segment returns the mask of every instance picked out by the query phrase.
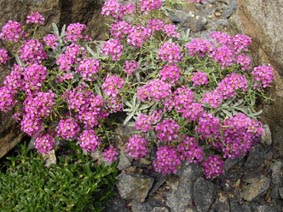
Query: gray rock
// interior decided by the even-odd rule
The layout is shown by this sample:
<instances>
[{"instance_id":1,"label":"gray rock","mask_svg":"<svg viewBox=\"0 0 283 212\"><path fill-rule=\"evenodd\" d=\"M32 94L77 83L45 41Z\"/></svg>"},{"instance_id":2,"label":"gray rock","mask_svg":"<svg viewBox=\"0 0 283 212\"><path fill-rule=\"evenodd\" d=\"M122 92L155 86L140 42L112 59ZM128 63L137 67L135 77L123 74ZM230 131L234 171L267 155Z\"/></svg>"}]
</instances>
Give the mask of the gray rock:
<instances>
[{"instance_id":1,"label":"gray rock","mask_svg":"<svg viewBox=\"0 0 283 212\"><path fill-rule=\"evenodd\" d=\"M131 202L131 211L134 212L147 212L152 210L152 207L150 205L141 203L134 200L134 201Z\"/></svg>"},{"instance_id":2,"label":"gray rock","mask_svg":"<svg viewBox=\"0 0 283 212\"><path fill-rule=\"evenodd\" d=\"M229 212L252 212L251 208L247 205L242 205L235 201L231 201L230 204L231 211Z\"/></svg>"},{"instance_id":3,"label":"gray rock","mask_svg":"<svg viewBox=\"0 0 283 212\"><path fill-rule=\"evenodd\" d=\"M124 200L120 197L118 193L115 192L113 196L114 197L111 197L105 205L106 205L105 209L103 210L106 212L130 212L130 210L126 207L126 203L125 200Z\"/></svg>"},{"instance_id":4,"label":"gray rock","mask_svg":"<svg viewBox=\"0 0 283 212\"><path fill-rule=\"evenodd\" d=\"M225 160L224 164L224 168L225 172L227 172L241 160L245 157L243 156L241 156L235 159L233 159L229 158Z\"/></svg>"},{"instance_id":5,"label":"gray rock","mask_svg":"<svg viewBox=\"0 0 283 212\"><path fill-rule=\"evenodd\" d=\"M281 181L282 174L282 170L283 166L282 161L278 160L276 161L271 165L272 175L272 183L276 185L279 185Z\"/></svg>"},{"instance_id":6,"label":"gray rock","mask_svg":"<svg viewBox=\"0 0 283 212\"><path fill-rule=\"evenodd\" d=\"M264 177L266 176L261 175L261 176L254 178L250 178L245 181L250 184L244 187L242 191L240 193L241 198L249 202L253 200L257 197L263 195L268 189L270 185L270 178Z\"/></svg>"},{"instance_id":7,"label":"gray rock","mask_svg":"<svg viewBox=\"0 0 283 212\"><path fill-rule=\"evenodd\" d=\"M262 142L267 145L271 145L272 143L272 137L271 132L269 126L270 125L265 124L264 127L264 134L262 138Z\"/></svg>"},{"instance_id":8,"label":"gray rock","mask_svg":"<svg viewBox=\"0 0 283 212\"><path fill-rule=\"evenodd\" d=\"M252 148L248 154L248 156L247 160L244 165L246 169L250 169L257 168L261 165L262 165L265 158L265 154L264 149L262 146L263 145L258 144L253 147Z\"/></svg>"},{"instance_id":9,"label":"gray rock","mask_svg":"<svg viewBox=\"0 0 283 212\"><path fill-rule=\"evenodd\" d=\"M230 211L230 207L228 198L223 193L219 193L218 196L219 196L216 200L212 208L214 208L210 211L212 212L225 212Z\"/></svg>"},{"instance_id":10,"label":"gray rock","mask_svg":"<svg viewBox=\"0 0 283 212\"><path fill-rule=\"evenodd\" d=\"M283 187L282 187L278 189L280 197L281 197L282 200L283 198Z\"/></svg>"},{"instance_id":11,"label":"gray rock","mask_svg":"<svg viewBox=\"0 0 283 212\"><path fill-rule=\"evenodd\" d=\"M153 208L154 209L150 212L169 212L169 210L165 207L157 207Z\"/></svg>"},{"instance_id":12,"label":"gray rock","mask_svg":"<svg viewBox=\"0 0 283 212\"><path fill-rule=\"evenodd\" d=\"M124 151L121 151L119 155L119 161L117 167L120 170L124 170L129 167L130 167L133 159L128 157Z\"/></svg>"},{"instance_id":13,"label":"gray rock","mask_svg":"<svg viewBox=\"0 0 283 212\"><path fill-rule=\"evenodd\" d=\"M190 17L186 19L183 25L184 27L188 28L193 32L198 32L206 30L207 19L204 17Z\"/></svg>"},{"instance_id":14,"label":"gray rock","mask_svg":"<svg viewBox=\"0 0 283 212\"><path fill-rule=\"evenodd\" d=\"M144 202L146 197L147 197L149 191L152 187L154 181L153 178L146 176L138 174L125 174L121 173L117 178L118 179L117 186L119 193L121 197L127 200L135 200L140 202Z\"/></svg>"},{"instance_id":15,"label":"gray rock","mask_svg":"<svg viewBox=\"0 0 283 212\"><path fill-rule=\"evenodd\" d=\"M275 208L271 206L261 205L262 206L258 206L255 211L256 212L277 212L279 211Z\"/></svg>"},{"instance_id":16,"label":"gray rock","mask_svg":"<svg viewBox=\"0 0 283 212\"><path fill-rule=\"evenodd\" d=\"M271 186L272 186L271 190L270 195L273 200L277 200L280 199L279 189L280 187L277 183L276 185L272 184Z\"/></svg>"},{"instance_id":17,"label":"gray rock","mask_svg":"<svg viewBox=\"0 0 283 212\"><path fill-rule=\"evenodd\" d=\"M208 211L213 202L214 202L216 193L216 186L211 182L201 177L195 182L194 187L193 197L195 205L196 205L197 209L198 212L204 212Z\"/></svg>"},{"instance_id":18,"label":"gray rock","mask_svg":"<svg viewBox=\"0 0 283 212\"><path fill-rule=\"evenodd\" d=\"M175 212L186 211L187 207L192 207L193 203L192 195L193 189L193 184L196 179L200 176L201 176L201 171L199 167L194 165L189 165L191 166L185 166L183 171L177 184L175 185L172 184L170 191L166 194L166 205L170 208L171 212Z\"/></svg>"},{"instance_id":19,"label":"gray rock","mask_svg":"<svg viewBox=\"0 0 283 212\"><path fill-rule=\"evenodd\" d=\"M228 4L228 6L224 11L222 15L222 19L223 18L227 19L231 17L231 16L235 11L237 8L237 0L232 0L230 4Z\"/></svg>"}]
</instances>

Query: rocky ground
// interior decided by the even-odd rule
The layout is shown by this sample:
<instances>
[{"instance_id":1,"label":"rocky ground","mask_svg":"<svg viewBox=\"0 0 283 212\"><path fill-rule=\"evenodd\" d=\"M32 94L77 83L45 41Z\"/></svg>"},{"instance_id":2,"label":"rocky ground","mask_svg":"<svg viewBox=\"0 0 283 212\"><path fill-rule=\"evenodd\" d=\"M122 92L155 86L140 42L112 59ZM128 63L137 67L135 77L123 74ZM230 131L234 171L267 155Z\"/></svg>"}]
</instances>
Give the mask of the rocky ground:
<instances>
[{"instance_id":1,"label":"rocky ground","mask_svg":"<svg viewBox=\"0 0 283 212\"><path fill-rule=\"evenodd\" d=\"M270 130L266 125L264 141L253 147L249 154L236 160L226 160L225 165L225 175L213 180L207 180L203 177L201 167L193 165L187 165L175 175L172 175L164 177L147 169L148 161L141 161L135 162L123 155L120 160L118 167L122 172L118 177L117 190L114 197L110 200L105 211L114 212L225 212L278 212L283 211L283 159L274 154ZM237 7L237 0L208 0L203 4L189 5L189 8L178 8L170 15L171 21L185 29L190 29L192 37L207 37L210 32L215 30L226 31L229 19ZM120 130L121 138L126 137L128 131Z\"/></svg>"}]
</instances>

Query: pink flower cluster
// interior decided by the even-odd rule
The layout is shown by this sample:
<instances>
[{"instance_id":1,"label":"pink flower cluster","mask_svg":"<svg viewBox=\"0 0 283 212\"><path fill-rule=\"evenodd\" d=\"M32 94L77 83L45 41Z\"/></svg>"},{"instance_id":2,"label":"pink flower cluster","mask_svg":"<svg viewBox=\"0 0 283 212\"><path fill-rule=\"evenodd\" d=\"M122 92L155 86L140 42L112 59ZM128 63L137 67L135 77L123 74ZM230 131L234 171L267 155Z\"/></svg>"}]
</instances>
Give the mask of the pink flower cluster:
<instances>
[{"instance_id":1,"label":"pink flower cluster","mask_svg":"<svg viewBox=\"0 0 283 212\"><path fill-rule=\"evenodd\" d=\"M208 84L208 74L200 71L196 71L198 72L193 73L192 82L193 82L193 86L197 86L204 85Z\"/></svg>"},{"instance_id":2,"label":"pink flower cluster","mask_svg":"<svg viewBox=\"0 0 283 212\"><path fill-rule=\"evenodd\" d=\"M156 111L156 110L151 113L152 114L146 115L141 113L137 118L135 122L135 129L138 130L143 131L141 132L146 132L154 129L153 125L154 125L161 120L162 116L162 111Z\"/></svg>"},{"instance_id":3,"label":"pink flower cluster","mask_svg":"<svg viewBox=\"0 0 283 212\"><path fill-rule=\"evenodd\" d=\"M179 79L181 75L181 71L179 67L174 64L168 64L170 65L166 65L160 70L159 75L163 81L167 81L168 83L173 84L178 81L179 81Z\"/></svg>"},{"instance_id":4,"label":"pink flower cluster","mask_svg":"<svg viewBox=\"0 0 283 212\"><path fill-rule=\"evenodd\" d=\"M178 139L178 135L179 125L172 119L165 119L156 125L155 130L157 133L157 137L160 142L171 142Z\"/></svg>"},{"instance_id":5,"label":"pink flower cluster","mask_svg":"<svg viewBox=\"0 0 283 212\"><path fill-rule=\"evenodd\" d=\"M35 146L36 150L42 154L46 154L52 150L54 146L55 140L52 136L48 134L43 134L45 135L40 135L36 137L35 142Z\"/></svg>"},{"instance_id":6,"label":"pink flower cluster","mask_svg":"<svg viewBox=\"0 0 283 212\"><path fill-rule=\"evenodd\" d=\"M25 37L26 37L27 34L24 31L21 24L17 22L10 20L2 27L2 30L0 34L0 39L8 41L18 42L21 39Z\"/></svg>"},{"instance_id":7,"label":"pink flower cluster","mask_svg":"<svg viewBox=\"0 0 283 212\"><path fill-rule=\"evenodd\" d=\"M184 46L188 49L189 53L189 55L193 56L197 56L201 58L203 57L212 51L214 45L213 44L213 43L205 39L195 38L197 39L193 39L188 43Z\"/></svg>"},{"instance_id":8,"label":"pink flower cluster","mask_svg":"<svg viewBox=\"0 0 283 212\"><path fill-rule=\"evenodd\" d=\"M254 68L251 74L252 74L254 82L254 87L255 89L262 88L270 87L274 79L273 68L269 66L265 65L261 66L259 66Z\"/></svg>"},{"instance_id":9,"label":"pink flower cluster","mask_svg":"<svg viewBox=\"0 0 283 212\"><path fill-rule=\"evenodd\" d=\"M35 63L36 64L32 64L26 67L23 72L23 85L22 90L27 94L38 92L42 85L46 79L47 75L47 71L46 67Z\"/></svg>"},{"instance_id":10,"label":"pink flower cluster","mask_svg":"<svg viewBox=\"0 0 283 212\"><path fill-rule=\"evenodd\" d=\"M105 149L103 153L103 157L105 161L111 163L117 160L118 158L118 151L115 147L111 145L108 149Z\"/></svg>"},{"instance_id":11,"label":"pink flower cluster","mask_svg":"<svg viewBox=\"0 0 283 212\"><path fill-rule=\"evenodd\" d=\"M106 55L111 57L111 59L115 61L120 60L121 57L123 53L123 46L119 39L111 39L107 41L106 41L103 46L101 50L101 54L102 53Z\"/></svg>"},{"instance_id":12,"label":"pink flower cluster","mask_svg":"<svg viewBox=\"0 0 283 212\"><path fill-rule=\"evenodd\" d=\"M161 80L157 79L156 79L149 82L145 85L138 88L137 91L137 98L144 102L147 100L152 101L159 101L166 98L166 97L170 96L171 92L171 85Z\"/></svg>"},{"instance_id":13,"label":"pink flower cluster","mask_svg":"<svg viewBox=\"0 0 283 212\"><path fill-rule=\"evenodd\" d=\"M145 157L148 152L148 147L146 139L139 135L136 134L131 137L130 137L126 146L126 151L128 155L135 158L136 160L140 158Z\"/></svg>"},{"instance_id":14,"label":"pink flower cluster","mask_svg":"<svg viewBox=\"0 0 283 212\"><path fill-rule=\"evenodd\" d=\"M182 53L181 55L181 50L178 44L177 44L170 42L166 42L162 44L162 45L159 49L158 54L159 58L164 62L173 63L177 63L181 61L183 57Z\"/></svg>"},{"instance_id":15,"label":"pink flower cluster","mask_svg":"<svg viewBox=\"0 0 283 212\"><path fill-rule=\"evenodd\" d=\"M56 133L58 137L60 137L65 140L69 140L76 139L80 131L80 127L76 121L72 118L67 118L69 119L61 119L58 124L56 128Z\"/></svg>"},{"instance_id":16,"label":"pink flower cluster","mask_svg":"<svg viewBox=\"0 0 283 212\"><path fill-rule=\"evenodd\" d=\"M149 11L154 10L160 9L162 5L162 1L160 0L139 0L139 7L141 11L147 14Z\"/></svg>"},{"instance_id":17,"label":"pink flower cluster","mask_svg":"<svg viewBox=\"0 0 283 212\"><path fill-rule=\"evenodd\" d=\"M22 62L29 63L40 63L44 60L47 59L47 55L44 49L43 45L40 40L35 39L31 39L26 41L21 44L19 52L19 56L22 61Z\"/></svg>"},{"instance_id":18,"label":"pink flower cluster","mask_svg":"<svg viewBox=\"0 0 283 212\"><path fill-rule=\"evenodd\" d=\"M187 136L184 136L181 141L177 146L177 150L180 156L180 159L183 161L187 161L191 163L199 163L203 160L204 154L203 149L199 146L197 141L196 138Z\"/></svg>"},{"instance_id":19,"label":"pink flower cluster","mask_svg":"<svg viewBox=\"0 0 283 212\"><path fill-rule=\"evenodd\" d=\"M46 46L54 50L54 48L55 50L58 44L59 38L57 35L51 34L49 34L43 37L43 41L45 42Z\"/></svg>"},{"instance_id":20,"label":"pink flower cluster","mask_svg":"<svg viewBox=\"0 0 283 212\"><path fill-rule=\"evenodd\" d=\"M118 20L123 18L123 16L133 13L134 9L135 11L135 6L131 3L124 4L120 4L117 0L107 0L104 4L102 8L102 10L101 14L104 16L111 16L117 20L118 18Z\"/></svg>"},{"instance_id":21,"label":"pink flower cluster","mask_svg":"<svg viewBox=\"0 0 283 212\"><path fill-rule=\"evenodd\" d=\"M156 158L153 162L153 164L154 170L164 175L174 173L176 174L179 167L180 165L181 167L181 161L175 148L167 146L159 146L156 152Z\"/></svg>"},{"instance_id":22,"label":"pink flower cluster","mask_svg":"<svg viewBox=\"0 0 283 212\"><path fill-rule=\"evenodd\" d=\"M228 74L218 85L215 90L217 93L222 95L223 99L226 99L237 96L236 95L236 93L239 89L240 90L244 93L247 91L248 87L248 81L245 77L245 76L240 74L234 73L230 73L232 74Z\"/></svg>"},{"instance_id":23,"label":"pink flower cluster","mask_svg":"<svg viewBox=\"0 0 283 212\"><path fill-rule=\"evenodd\" d=\"M0 49L0 64L6 64L9 59L8 52L4 49Z\"/></svg>"},{"instance_id":24,"label":"pink flower cluster","mask_svg":"<svg viewBox=\"0 0 283 212\"><path fill-rule=\"evenodd\" d=\"M224 154L224 158L230 158L234 159L239 156L244 155L250 150L257 138L263 135L263 128L262 124L258 121L252 119L241 113L239 113L231 118L224 120L223 127L223 133L222 144L220 144L221 149Z\"/></svg>"},{"instance_id":25,"label":"pink flower cluster","mask_svg":"<svg viewBox=\"0 0 283 212\"><path fill-rule=\"evenodd\" d=\"M203 113L201 117L199 118L197 126L195 128L196 132L199 134L202 139L208 138L212 138L215 139L219 138L221 130L221 123L219 119L211 114Z\"/></svg>"},{"instance_id":26,"label":"pink flower cluster","mask_svg":"<svg viewBox=\"0 0 283 212\"><path fill-rule=\"evenodd\" d=\"M131 76L139 67L139 65L137 61L135 60L127 60L126 62L125 60L124 70L127 74Z\"/></svg>"},{"instance_id":27,"label":"pink flower cluster","mask_svg":"<svg viewBox=\"0 0 283 212\"><path fill-rule=\"evenodd\" d=\"M224 162L219 155L213 155L208 157L207 157L205 161L204 161L202 165L203 165L204 173L207 179L210 179L221 175L224 174Z\"/></svg>"},{"instance_id":28,"label":"pink flower cluster","mask_svg":"<svg viewBox=\"0 0 283 212\"><path fill-rule=\"evenodd\" d=\"M94 81L97 77L97 73L98 73L100 68L99 63L99 61L93 58L86 58L82 60L76 69L76 71L78 71L84 80L89 81Z\"/></svg>"},{"instance_id":29,"label":"pink flower cluster","mask_svg":"<svg viewBox=\"0 0 283 212\"><path fill-rule=\"evenodd\" d=\"M110 32L113 38L118 39L123 39L125 37L131 32L132 28L131 24L125 21L119 21L112 23L111 27Z\"/></svg>"},{"instance_id":30,"label":"pink flower cluster","mask_svg":"<svg viewBox=\"0 0 283 212\"><path fill-rule=\"evenodd\" d=\"M66 36L67 41L75 42L79 42L78 41L83 39L84 37L83 33L84 33L86 29L86 25L85 24L77 23L72 23L74 24L70 24L67 28L66 33L67 38Z\"/></svg>"},{"instance_id":31,"label":"pink flower cluster","mask_svg":"<svg viewBox=\"0 0 283 212\"><path fill-rule=\"evenodd\" d=\"M145 27L141 26L133 26L129 32L127 39L127 43L130 45L138 47L141 47L143 43L144 42L150 37L151 33L152 32Z\"/></svg>"},{"instance_id":32,"label":"pink flower cluster","mask_svg":"<svg viewBox=\"0 0 283 212\"><path fill-rule=\"evenodd\" d=\"M88 130L84 130L80 135L78 139L78 142L81 148L85 151L93 152L99 147L100 143L100 138L96 135L94 130L90 129Z\"/></svg>"},{"instance_id":33,"label":"pink flower cluster","mask_svg":"<svg viewBox=\"0 0 283 212\"><path fill-rule=\"evenodd\" d=\"M65 52L63 53L57 58L56 63L58 65L59 65L60 70L64 71L68 71L71 70L72 66L76 64L75 63L80 61L82 56L83 58L85 55L85 48L75 43L70 44L72 45L67 46Z\"/></svg>"},{"instance_id":34,"label":"pink flower cluster","mask_svg":"<svg viewBox=\"0 0 283 212\"><path fill-rule=\"evenodd\" d=\"M45 18L38 12L31 12L31 14L27 16L26 22L27 24L32 23L37 24L44 25Z\"/></svg>"}]
</instances>

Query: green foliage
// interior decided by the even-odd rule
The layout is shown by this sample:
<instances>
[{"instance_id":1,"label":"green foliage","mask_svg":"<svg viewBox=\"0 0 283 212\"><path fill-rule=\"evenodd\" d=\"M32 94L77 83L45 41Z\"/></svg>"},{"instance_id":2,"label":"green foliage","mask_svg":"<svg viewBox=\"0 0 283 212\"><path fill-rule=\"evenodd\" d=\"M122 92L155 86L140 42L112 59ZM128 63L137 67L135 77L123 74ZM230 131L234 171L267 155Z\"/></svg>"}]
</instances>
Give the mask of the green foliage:
<instances>
[{"instance_id":1,"label":"green foliage","mask_svg":"<svg viewBox=\"0 0 283 212\"><path fill-rule=\"evenodd\" d=\"M111 194L113 190L115 182L116 170L114 166L110 166L98 165L93 162L90 157L82 154L81 150L72 146L72 153L67 155L58 156L58 164L50 166L49 168L44 167L43 161L40 155L28 150L26 146L21 145L19 155L8 157L6 163L0 165L0 186L1 190L0 195L0 211L4 212L12 211L43 212L50 211L54 212L59 211L103 211L103 203Z\"/></svg>"}]
</instances>

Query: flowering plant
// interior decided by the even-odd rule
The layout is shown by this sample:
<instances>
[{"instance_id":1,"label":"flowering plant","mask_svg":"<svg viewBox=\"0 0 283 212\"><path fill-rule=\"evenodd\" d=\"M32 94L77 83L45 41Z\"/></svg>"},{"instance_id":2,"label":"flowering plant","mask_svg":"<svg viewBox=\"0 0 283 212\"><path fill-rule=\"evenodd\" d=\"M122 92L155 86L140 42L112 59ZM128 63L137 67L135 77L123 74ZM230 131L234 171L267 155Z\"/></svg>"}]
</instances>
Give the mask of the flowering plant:
<instances>
[{"instance_id":1,"label":"flowering plant","mask_svg":"<svg viewBox=\"0 0 283 212\"><path fill-rule=\"evenodd\" d=\"M252 69L248 49L252 41L250 37L240 34L232 36L222 32L211 32L209 39L189 38L188 32L179 32L176 26L154 17L161 17L160 13L162 5L162 0L139 0L137 4L127 3L123 4L115 0L107 0L102 9L102 14L110 19L110 37L105 41L93 41L86 33L86 25L78 23L71 24L60 32L53 24L53 33L39 38L35 32L31 38L19 23L10 21L3 27L0 36L3 42L12 47L12 51L0 50L0 63L5 64L9 59L9 54L15 58L17 63L13 65L0 90L0 110L5 112L15 107L14 117L20 124L22 131L35 138L35 147L42 154L47 153L62 141L77 141L79 146L86 152L102 150L105 160L111 162L117 159L118 150L114 142L107 137L109 130L109 122L115 113L122 112L127 114L123 124L135 126L135 131L125 146L125 151L135 159L153 156L153 169L163 174L175 173L183 162L202 163L206 178L213 178L223 173L223 159L228 158L235 158L247 153L263 134L262 123L256 119L255 100L259 97L267 98L264 94L265 89L271 86L274 77L272 68L266 64ZM44 19L39 13L32 13L27 20L27 24L43 24Z\"/></svg>"}]
</instances>

